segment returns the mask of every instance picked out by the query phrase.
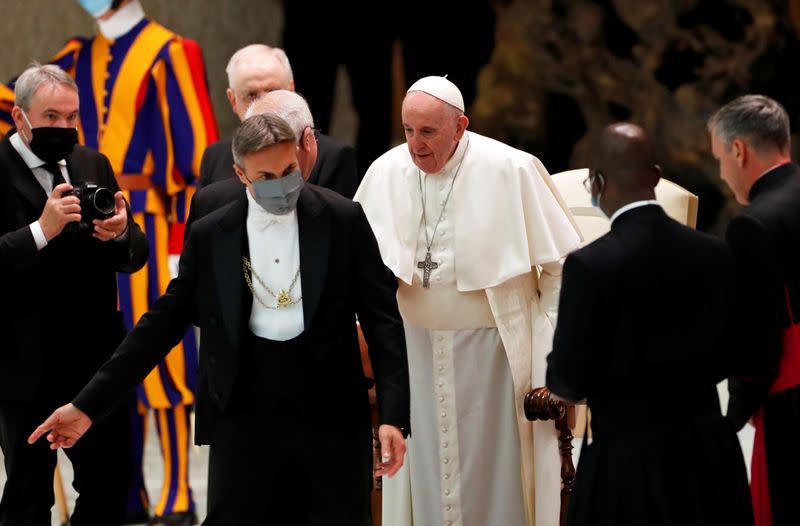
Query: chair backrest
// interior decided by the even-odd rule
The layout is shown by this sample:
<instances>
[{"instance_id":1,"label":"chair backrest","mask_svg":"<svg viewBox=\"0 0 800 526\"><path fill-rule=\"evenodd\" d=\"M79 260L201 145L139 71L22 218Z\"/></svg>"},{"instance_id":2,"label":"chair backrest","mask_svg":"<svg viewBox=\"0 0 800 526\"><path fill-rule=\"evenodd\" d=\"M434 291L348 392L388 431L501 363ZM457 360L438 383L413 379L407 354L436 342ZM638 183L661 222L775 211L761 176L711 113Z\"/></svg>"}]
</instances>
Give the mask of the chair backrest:
<instances>
[{"instance_id":1,"label":"chair backrest","mask_svg":"<svg viewBox=\"0 0 800 526\"><path fill-rule=\"evenodd\" d=\"M572 213L584 239L583 244L587 244L606 233L610 227L610 222L600 210L592 206L590 196L582 184L590 171L586 168L581 168L552 174L552 180ZM674 219L692 228L696 226L698 203L698 197L674 182L661 178L655 189L656 199L662 206L667 214Z\"/></svg>"}]
</instances>

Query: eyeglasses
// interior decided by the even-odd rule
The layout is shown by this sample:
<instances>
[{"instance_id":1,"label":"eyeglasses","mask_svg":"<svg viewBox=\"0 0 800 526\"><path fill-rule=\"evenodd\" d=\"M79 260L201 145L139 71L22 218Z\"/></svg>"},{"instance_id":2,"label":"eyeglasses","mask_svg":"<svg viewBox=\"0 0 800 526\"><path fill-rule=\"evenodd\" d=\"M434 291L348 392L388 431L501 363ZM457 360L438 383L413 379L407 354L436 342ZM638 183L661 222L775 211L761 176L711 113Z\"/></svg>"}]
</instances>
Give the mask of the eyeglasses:
<instances>
[{"instance_id":1,"label":"eyeglasses","mask_svg":"<svg viewBox=\"0 0 800 526\"><path fill-rule=\"evenodd\" d=\"M583 181L583 185L586 191L591 194L593 185L595 179L599 179L600 183L600 190L604 189L604 177L601 171L594 169L590 169L589 174Z\"/></svg>"}]
</instances>

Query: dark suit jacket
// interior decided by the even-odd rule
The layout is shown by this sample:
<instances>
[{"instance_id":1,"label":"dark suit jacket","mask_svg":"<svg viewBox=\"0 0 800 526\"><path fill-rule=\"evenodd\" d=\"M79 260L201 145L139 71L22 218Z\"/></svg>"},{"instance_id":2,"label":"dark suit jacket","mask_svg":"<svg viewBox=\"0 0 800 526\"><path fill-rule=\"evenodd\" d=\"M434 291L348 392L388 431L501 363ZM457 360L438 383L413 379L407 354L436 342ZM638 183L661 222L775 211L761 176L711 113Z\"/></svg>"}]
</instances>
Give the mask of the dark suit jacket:
<instances>
[{"instance_id":1,"label":"dark suit jacket","mask_svg":"<svg viewBox=\"0 0 800 526\"><path fill-rule=\"evenodd\" d=\"M547 384L553 392L569 399L615 399L620 401L647 393L650 404L652 394L659 395L659 387L670 387L679 378L685 387L714 386L732 367L727 344L732 318L731 310L733 261L722 241L684 226L671 219L657 206L643 206L623 213L612 224L610 232L566 258L553 351L548 357Z\"/></svg>"},{"instance_id":2,"label":"dark suit jacket","mask_svg":"<svg viewBox=\"0 0 800 526\"><path fill-rule=\"evenodd\" d=\"M147 260L148 248L144 235L129 216L128 236L124 242L102 242L90 237L62 233L38 251L29 225L41 216L47 197L40 184L9 141L12 131L0 143L0 335L0 401L52 400L65 393L73 394L111 354L125 333L121 315L117 310L116 272L133 272L142 267ZM106 156L78 145L66 160L73 186L88 180L116 191L118 187Z\"/></svg>"},{"instance_id":3,"label":"dark suit jacket","mask_svg":"<svg viewBox=\"0 0 800 526\"><path fill-rule=\"evenodd\" d=\"M376 381L380 422L409 428L409 386L404 332L396 301L396 280L382 262L375 238L360 206L327 189L305 185L297 204L306 346L309 352L308 383L297 388L310 390L320 405L308 408L308 418L347 429L349 423L370 424L367 384L364 378L355 323L356 313L368 344ZM243 185L234 178L201 190L194 198L178 275L113 355L73 402L93 419L105 413L146 375L180 339L190 322L202 328L197 405L196 443L210 444L216 415L227 410L237 378L252 297L243 280L241 257L247 251L246 220L248 203Z\"/></svg>"},{"instance_id":4,"label":"dark suit jacket","mask_svg":"<svg viewBox=\"0 0 800 526\"><path fill-rule=\"evenodd\" d=\"M626 211L614 221L608 234L566 257L558 319L546 375L547 386L557 395L574 400L586 398L591 412L592 443L583 450L567 520L569 526L604 524L678 524L694 526L709 524L753 525L746 471L736 433L721 414L716 385L733 367L730 344L733 317L730 305L734 297L732 257L722 241L679 224L667 216L659 206L650 205ZM702 481L714 478L714 491L709 491Z\"/></svg>"},{"instance_id":5,"label":"dark suit jacket","mask_svg":"<svg viewBox=\"0 0 800 526\"><path fill-rule=\"evenodd\" d=\"M739 429L766 399L768 390L777 374L778 363L782 353L782 329L790 325L787 307L787 291L796 323L800 320L800 167L792 162L775 168L756 181L750 192L750 203L741 214L731 221L726 232L726 239L736 260L737 280L741 302L743 325L740 335L744 363L745 375L731 380L728 416Z\"/></svg>"},{"instance_id":6,"label":"dark suit jacket","mask_svg":"<svg viewBox=\"0 0 800 526\"><path fill-rule=\"evenodd\" d=\"M318 154L316 162L307 182L331 189L347 198L352 199L358 187L359 181L356 166L355 154L353 149L324 134L319 134L317 139L318 143ZM223 139L209 146L204 153L201 163L201 173L198 185L200 188L227 178L235 177L230 139Z\"/></svg>"}]
</instances>

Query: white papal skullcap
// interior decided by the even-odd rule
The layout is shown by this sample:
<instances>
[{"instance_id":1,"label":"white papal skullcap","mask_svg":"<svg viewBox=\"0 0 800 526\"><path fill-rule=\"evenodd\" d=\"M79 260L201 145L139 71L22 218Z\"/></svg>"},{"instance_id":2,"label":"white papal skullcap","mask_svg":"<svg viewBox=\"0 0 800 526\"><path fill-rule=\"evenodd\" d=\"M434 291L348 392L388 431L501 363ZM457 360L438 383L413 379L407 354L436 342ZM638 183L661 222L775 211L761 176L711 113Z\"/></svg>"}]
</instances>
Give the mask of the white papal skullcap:
<instances>
[{"instance_id":1,"label":"white papal skullcap","mask_svg":"<svg viewBox=\"0 0 800 526\"><path fill-rule=\"evenodd\" d=\"M419 79L406 92L419 91L424 92L445 102L457 108L463 112L465 108L462 94L456 85L444 77L440 76L430 76Z\"/></svg>"}]
</instances>

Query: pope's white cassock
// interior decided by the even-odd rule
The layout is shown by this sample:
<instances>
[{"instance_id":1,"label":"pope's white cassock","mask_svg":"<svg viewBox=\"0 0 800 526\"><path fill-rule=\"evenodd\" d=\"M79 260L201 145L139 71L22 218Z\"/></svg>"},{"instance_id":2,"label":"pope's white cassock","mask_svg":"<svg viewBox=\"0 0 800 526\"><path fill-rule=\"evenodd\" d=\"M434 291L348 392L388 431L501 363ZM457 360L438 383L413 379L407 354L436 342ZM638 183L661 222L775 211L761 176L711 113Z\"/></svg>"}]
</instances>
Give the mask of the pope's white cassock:
<instances>
[{"instance_id":1,"label":"pope's white cassock","mask_svg":"<svg viewBox=\"0 0 800 526\"><path fill-rule=\"evenodd\" d=\"M563 257L581 243L578 231L542 163L533 156L483 136L467 131L441 173L422 173L412 161L406 143L391 150L372 163L355 197L364 209L377 238L384 262L399 280L398 300L406 331L411 388L411 434L405 466L393 479L384 478L383 526L557 526L560 501L560 459L553 422L531 423L524 416L523 399L532 386L544 386L546 354L551 350ZM418 265L426 258L426 222L429 239L444 206L431 246L431 260L439 266L430 272L430 288L422 288L423 269ZM447 193L455 175L451 196ZM423 222L423 192L426 210Z\"/></svg>"}]
</instances>

